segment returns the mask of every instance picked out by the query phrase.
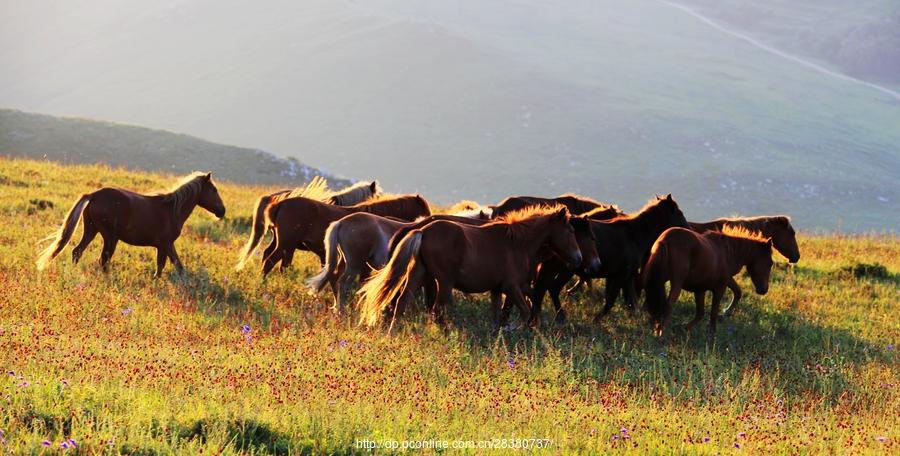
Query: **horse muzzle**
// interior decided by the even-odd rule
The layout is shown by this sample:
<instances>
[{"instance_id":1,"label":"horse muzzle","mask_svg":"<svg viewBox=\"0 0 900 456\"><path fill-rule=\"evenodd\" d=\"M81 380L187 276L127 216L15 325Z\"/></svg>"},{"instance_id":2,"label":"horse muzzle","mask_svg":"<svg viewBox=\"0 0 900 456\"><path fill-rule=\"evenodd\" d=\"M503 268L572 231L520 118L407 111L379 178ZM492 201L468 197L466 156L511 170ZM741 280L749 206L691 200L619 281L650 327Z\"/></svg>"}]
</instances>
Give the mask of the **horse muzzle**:
<instances>
[{"instance_id":1,"label":"horse muzzle","mask_svg":"<svg viewBox=\"0 0 900 456\"><path fill-rule=\"evenodd\" d=\"M570 271L578 268L581 266L583 259L581 252L577 252L572 254L568 263L567 266Z\"/></svg>"},{"instance_id":2,"label":"horse muzzle","mask_svg":"<svg viewBox=\"0 0 900 456\"><path fill-rule=\"evenodd\" d=\"M761 295L765 295L768 291L769 286L762 286L760 287L756 287L756 290L757 294Z\"/></svg>"},{"instance_id":3,"label":"horse muzzle","mask_svg":"<svg viewBox=\"0 0 900 456\"><path fill-rule=\"evenodd\" d=\"M585 267L585 272L589 275L594 275L599 274L600 270L602 266L602 262L598 259L596 259Z\"/></svg>"}]
</instances>

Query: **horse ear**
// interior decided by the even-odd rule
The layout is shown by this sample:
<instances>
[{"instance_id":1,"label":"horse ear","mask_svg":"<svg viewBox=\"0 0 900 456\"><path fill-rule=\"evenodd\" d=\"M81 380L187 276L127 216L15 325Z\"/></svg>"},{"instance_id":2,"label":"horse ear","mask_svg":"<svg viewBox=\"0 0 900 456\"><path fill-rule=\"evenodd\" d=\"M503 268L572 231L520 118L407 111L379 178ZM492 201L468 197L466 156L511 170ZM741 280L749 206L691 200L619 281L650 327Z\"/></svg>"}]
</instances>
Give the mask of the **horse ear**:
<instances>
[{"instance_id":1,"label":"horse ear","mask_svg":"<svg viewBox=\"0 0 900 456\"><path fill-rule=\"evenodd\" d=\"M377 180L373 180L370 185L370 189L372 193L376 193L378 184Z\"/></svg>"},{"instance_id":2,"label":"horse ear","mask_svg":"<svg viewBox=\"0 0 900 456\"><path fill-rule=\"evenodd\" d=\"M210 172L203 177L208 181L211 180L212 176L212 173Z\"/></svg>"},{"instance_id":3,"label":"horse ear","mask_svg":"<svg viewBox=\"0 0 900 456\"><path fill-rule=\"evenodd\" d=\"M768 247L773 247L773 240L772 238L768 238L766 239Z\"/></svg>"},{"instance_id":4,"label":"horse ear","mask_svg":"<svg viewBox=\"0 0 900 456\"><path fill-rule=\"evenodd\" d=\"M562 207L556 212L556 216L562 218L567 218L569 214L567 209L566 207Z\"/></svg>"},{"instance_id":5,"label":"horse ear","mask_svg":"<svg viewBox=\"0 0 900 456\"><path fill-rule=\"evenodd\" d=\"M667 194L665 199L669 201L672 201L672 195L673 194L669 193Z\"/></svg>"}]
</instances>

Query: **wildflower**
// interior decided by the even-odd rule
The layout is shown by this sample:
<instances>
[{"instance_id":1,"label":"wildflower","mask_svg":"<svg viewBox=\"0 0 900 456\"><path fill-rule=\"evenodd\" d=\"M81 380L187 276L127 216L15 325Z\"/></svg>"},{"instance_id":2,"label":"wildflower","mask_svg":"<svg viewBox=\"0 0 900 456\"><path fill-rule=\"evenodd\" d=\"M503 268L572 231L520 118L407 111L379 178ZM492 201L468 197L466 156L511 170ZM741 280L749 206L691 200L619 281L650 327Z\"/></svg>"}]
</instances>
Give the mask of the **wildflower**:
<instances>
[{"instance_id":1,"label":"wildflower","mask_svg":"<svg viewBox=\"0 0 900 456\"><path fill-rule=\"evenodd\" d=\"M875 438L878 442L882 442L882 443L887 441L888 440L887 437L883 436L876 436Z\"/></svg>"},{"instance_id":2,"label":"wildflower","mask_svg":"<svg viewBox=\"0 0 900 456\"><path fill-rule=\"evenodd\" d=\"M251 332L251 328L248 324L244 324L241 329L241 333L245 335L249 334Z\"/></svg>"},{"instance_id":3,"label":"wildflower","mask_svg":"<svg viewBox=\"0 0 900 456\"><path fill-rule=\"evenodd\" d=\"M628 434L628 429L624 427L623 427L620 429L620 433L624 434Z\"/></svg>"},{"instance_id":4,"label":"wildflower","mask_svg":"<svg viewBox=\"0 0 900 456\"><path fill-rule=\"evenodd\" d=\"M62 379L61 382L62 385L68 387L69 385L69 384L68 380L64 379Z\"/></svg>"},{"instance_id":5,"label":"wildflower","mask_svg":"<svg viewBox=\"0 0 900 456\"><path fill-rule=\"evenodd\" d=\"M743 439L744 438L746 437L746 433L745 432L741 432L737 434L738 437Z\"/></svg>"},{"instance_id":6,"label":"wildflower","mask_svg":"<svg viewBox=\"0 0 900 456\"><path fill-rule=\"evenodd\" d=\"M508 368L510 369L514 369L516 366L516 362L513 358L509 358L507 362Z\"/></svg>"},{"instance_id":7,"label":"wildflower","mask_svg":"<svg viewBox=\"0 0 900 456\"><path fill-rule=\"evenodd\" d=\"M8 375L12 376L16 376L16 375L15 371L11 370L9 370L8 373Z\"/></svg>"},{"instance_id":8,"label":"wildflower","mask_svg":"<svg viewBox=\"0 0 900 456\"><path fill-rule=\"evenodd\" d=\"M72 448L77 447L77 444L75 440L70 438L67 441Z\"/></svg>"},{"instance_id":9,"label":"wildflower","mask_svg":"<svg viewBox=\"0 0 900 456\"><path fill-rule=\"evenodd\" d=\"M69 448L69 444L67 442L63 442L58 446L62 449L67 449Z\"/></svg>"},{"instance_id":10,"label":"wildflower","mask_svg":"<svg viewBox=\"0 0 900 456\"><path fill-rule=\"evenodd\" d=\"M21 387L27 387L31 384L26 380L23 380L18 386Z\"/></svg>"},{"instance_id":11,"label":"wildflower","mask_svg":"<svg viewBox=\"0 0 900 456\"><path fill-rule=\"evenodd\" d=\"M894 349L894 345L892 344L888 344L886 347L887 350L889 351L893 351Z\"/></svg>"},{"instance_id":12,"label":"wildflower","mask_svg":"<svg viewBox=\"0 0 900 456\"><path fill-rule=\"evenodd\" d=\"M710 441L710 437L706 436L704 438L703 436L702 442L704 443L708 443Z\"/></svg>"},{"instance_id":13,"label":"wildflower","mask_svg":"<svg viewBox=\"0 0 900 456\"><path fill-rule=\"evenodd\" d=\"M125 316L130 315L128 314L132 313L132 309L130 308L124 308L126 309L122 309L122 315Z\"/></svg>"},{"instance_id":14,"label":"wildflower","mask_svg":"<svg viewBox=\"0 0 900 456\"><path fill-rule=\"evenodd\" d=\"M666 357L666 353L665 352L661 352L657 355L660 357Z\"/></svg>"},{"instance_id":15,"label":"wildflower","mask_svg":"<svg viewBox=\"0 0 900 456\"><path fill-rule=\"evenodd\" d=\"M45 447L49 447L51 446L51 442L48 440L43 440L41 444L41 445Z\"/></svg>"},{"instance_id":16,"label":"wildflower","mask_svg":"<svg viewBox=\"0 0 900 456\"><path fill-rule=\"evenodd\" d=\"M350 343L345 339L341 339L339 342L339 346L343 348L344 347L345 347Z\"/></svg>"},{"instance_id":17,"label":"wildflower","mask_svg":"<svg viewBox=\"0 0 900 456\"><path fill-rule=\"evenodd\" d=\"M739 443L735 442L733 445L734 448L736 449L740 449L741 447Z\"/></svg>"}]
</instances>

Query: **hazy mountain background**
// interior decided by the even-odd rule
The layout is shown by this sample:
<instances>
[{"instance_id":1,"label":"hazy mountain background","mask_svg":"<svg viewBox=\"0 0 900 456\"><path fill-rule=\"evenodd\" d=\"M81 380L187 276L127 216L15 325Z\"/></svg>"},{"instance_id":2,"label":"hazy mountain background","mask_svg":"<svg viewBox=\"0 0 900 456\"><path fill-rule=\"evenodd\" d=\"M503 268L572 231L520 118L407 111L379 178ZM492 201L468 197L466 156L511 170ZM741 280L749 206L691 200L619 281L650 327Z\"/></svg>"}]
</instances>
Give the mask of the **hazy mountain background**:
<instances>
[{"instance_id":1,"label":"hazy mountain background","mask_svg":"<svg viewBox=\"0 0 900 456\"><path fill-rule=\"evenodd\" d=\"M900 100L886 93L813 70L722 32L669 4L655 0L479 1L360 0L186 1L89 0L20 2L0 0L0 106L39 112L119 121L192 134L214 141L262 149L355 179L379 178L389 191L418 191L441 203L467 197L490 203L510 194L553 195L572 190L635 209L654 193L673 192L692 220L732 214L789 213L803 229L895 230L900 223ZM897 90L895 25L896 1L779 0L692 0L686 4L729 27L821 65ZM852 60L864 48L871 57Z\"/></svg>"}]
</instances>

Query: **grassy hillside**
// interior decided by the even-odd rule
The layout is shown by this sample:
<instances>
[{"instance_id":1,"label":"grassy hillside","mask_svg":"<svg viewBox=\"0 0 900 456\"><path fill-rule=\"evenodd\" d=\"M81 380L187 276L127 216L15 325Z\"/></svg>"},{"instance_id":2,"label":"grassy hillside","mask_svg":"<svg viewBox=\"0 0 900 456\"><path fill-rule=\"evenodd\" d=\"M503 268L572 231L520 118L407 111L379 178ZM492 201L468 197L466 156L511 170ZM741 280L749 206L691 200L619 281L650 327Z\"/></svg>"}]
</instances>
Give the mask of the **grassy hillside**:
<instances>
[{"instance_id":1,"label":"grassy hillside","mask_svg":"<svg viewBox=\"0 0 900 456\"><path fill-rule=\"evenodd\" d=\"M706 345L703 330L659 344L643 322L625 316L620 306L599 327L588 323L597 306L594 295L570 296L571 324L560 328L546 323L540 332L517 331L489 338L485 297L462 298L450 312L454 328L445 334L414 314L394 337L358 328L351 317L336 320L329 312L327 296L309 296L301 283L316 268L311 255L300 255L293 270L262 283L254 267L238 273L231 270L248 228L238 221L218 221L205 212L192 215L177 246L189 273L152 280L153 251L120 244L108 276L96 271L97 242L88 249L80 266L70 264L68 248L44 274L34 270L35 242L55 228L76 197L99 183L148 190L169 186L173 177L113 170L98 166L64 166L43 162L0 159L0 285L0 363L5 371L0 419L3 446L14 454L51 452L69 438L85 453L165 454L172 452L231 454L364 453L353 445L359 439L427 440L550 439L545 453L647 452L717 454L744 451L752 453L897 453L900 405L897 343L900 339L900 242L893 236L799 236L803 259L794 269L779 259L768 296L748 295L739 313L721 327L715 345ZM253 200L262 188L220 185L230 218L250 213ZM674 320L686 320L692 309L684 300ZM34 201L35 197L54 203L51 209ZM749 279L738 278L749 294Z\"/></svg>"},{"instance_id":2,"label":"grassy hillside","mask_svg":"<svg viewBox=\"0 0 900 456\"><path fill-rule=\"evenodd\" d=\"M196 170L210 170L221 179L239 183L295 185L305 184L314 176L324 174L299 162L295 158L283 159L262 151L218 144L190 136L136 126L76 118L57 117L0 108L0 156L40 159L44 158L63 163L103 163L116 167L168 173L189 173ZM325 175L337 187L349 182Z\"/></svg>"},{"instance_id":3,"label":"grassy hillside","mask_svg":"<svg viewBox=\"0 0 900 456\"><path fill-rule=\"evenodd\" d=\"M900 39L900 4L890 0L863 0L850 3L839 0L684 0L683 4L700 6L705 13L756 35L781 48L806 55L832 64L856 76L900 86L900 48L897 44Z\"/></svg>"},{"instance_id":4,"label":"grassy hillside","mask_svg":"<svg viewBox=\"0 0 900 456\"><path fill-rule=\"evenodd\" d=\"M419 191L443 202L466 198L493 203L510 194L581 192L636 210L651 193L671 193L691 203L695 218L787 212L801 228L853 231L896 229L900 216L893 208L900 199L900 104L883 93L816 72L753 47L656 0L492 1L466 0L272 1L264 8L239 0L164 2L87 0L76 7L60 2L51 9L26 1L9 5L0 18L0 54L10 69L0 73L0 105L54 114L75 114L182 131L233 144L246 144L282 155L298 154L307 164L358 179L380 178L390 191ZM874 3L828 1L828 16L837 21ZM798 2L778 2L777 17L801 18L787 6ZM817 12L803 29L818 31Z\"/></svg>"}]
</instances>

